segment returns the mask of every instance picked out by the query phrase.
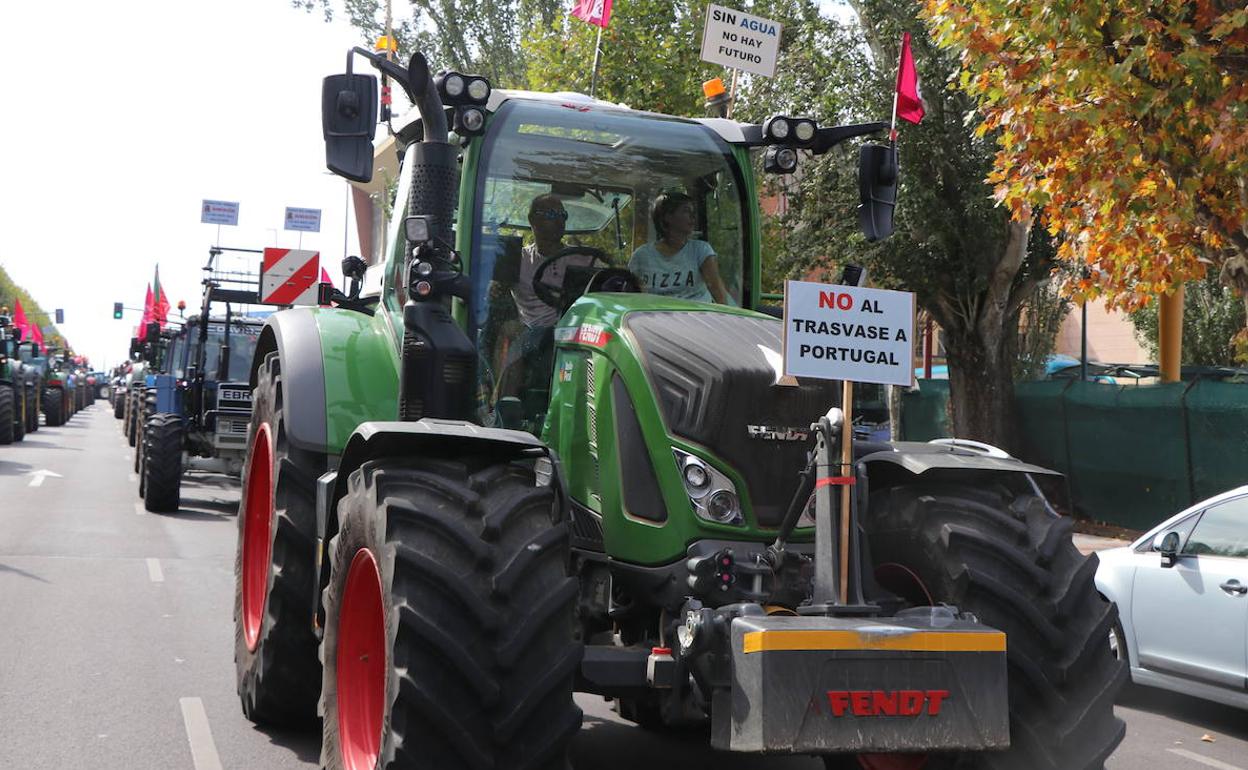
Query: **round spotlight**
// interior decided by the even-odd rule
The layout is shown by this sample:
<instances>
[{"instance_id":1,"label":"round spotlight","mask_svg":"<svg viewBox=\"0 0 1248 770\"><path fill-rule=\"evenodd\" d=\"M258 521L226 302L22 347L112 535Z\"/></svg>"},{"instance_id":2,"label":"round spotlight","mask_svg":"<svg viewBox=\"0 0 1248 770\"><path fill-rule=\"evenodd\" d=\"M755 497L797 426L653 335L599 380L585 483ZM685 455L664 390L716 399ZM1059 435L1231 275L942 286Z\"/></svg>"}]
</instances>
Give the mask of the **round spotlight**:
<instances>
[{"instance_id":1,"label":"round spotlight","mask_svg":"<svg viewBox=\"0 0 1248 770\"><path fill-rule=\"evenodd\" d=\"M418 296L425 297L429 295L432 291L432 286L430 282L421 280L415 285L415 292Z\"/></svg>"},{"instance_id":2,"label":"round spotlight","mask_svg":"<svg viewBox=\"0 0 1248 770\"><path fill-rule=\"evenodd\" d=\"M448 97L457 98L463 94L465 89L465 83L463 77L457 74L452 73L447 75L443 83L443 87Z\"/></svg>"},{"instance_id":3,"label":"round spotlight","mask_svg":"<svg viewBox=\"0 0 1248 770\"><path fill-rule=\"evenodd\" d=\"M485 118L484 114L481 110L474 108L463 109L460 115L460 123L462 128L469 133L477 133L483 129Z\"/></svg>"},{"instance_id":4,"label":"round spotlight","mask_svg":"<svg viewBox=\"0 0 1248 770\"><path fill-rule=\"evenodd\" d=\"M695 460L690 459L685 465L683 474L685 482L690 489L697 491L703 490L710 484L710 475L705 466Z\"/></svg>"},{"instance_id":5,"label":"round spotlight","mask_svg":"<svg viewBox=\"0 0 1248 770\"><path fill-rule=\"evenodd\" d=\"M731 523L736 519L739 509L738 500L734 494L725 490L718 490L708 498L706 506L707 513L716 521L722 523Z\"/></svg>"},{"instance_id":6,"label":"round spotlight","mask_svg":"<svg viewBox=\"0 0 1248 770\"><path fill-rule=\"evenodd\" d=\"M483 103L488 99L490 92L490 85L484 78L474 78L468 81L467 88L468 97L475 101Z\"/></svg>"},{"instance_id":7,"label":"round spotlight","mask_svg":"<svg viewBox=\"0 0 1248 770\"><path fill-rule=\"evenodd\" d=\"M430 262L424 261L419 261L415 267L415 271L418 276L427 277L433 273L433 266Z\"/></svg>"},{"instance_id":8,"label":"round spotlight","mask_svg":"<svg viewBox=\"0 0 1248 770\"><path fill-rule=\"evenodd\" d=\"M772 138L776 140L784 140L788 138L791 131L791 127L789 121L785 118L778 116L774 116L768 122L766 128L766 133Z\"/></svg>"},{"instance_id":9,"label":"round spotlight","mask_svg":"<svg viewBox=\"0 0 1248 770\"><path fill-rule=\"evenodd\" d=\"M814 137L816 132L816 124L812 121L806 120L802 120L795 123L793 134L798 141L803 143L811 141Z\"/></svg>"},{"instance_id":10,"label":"round spotlight","mask_svg":"<svg viewBox=\"0 0 1248 770\"><path fill-rule=\"evenodd\" d=\"M796 169L797 165L797 153L793 148L782 148L777 152L775 157L777 166L781 169L783 173L790 173Z\"/></svg>"}]
</instances>

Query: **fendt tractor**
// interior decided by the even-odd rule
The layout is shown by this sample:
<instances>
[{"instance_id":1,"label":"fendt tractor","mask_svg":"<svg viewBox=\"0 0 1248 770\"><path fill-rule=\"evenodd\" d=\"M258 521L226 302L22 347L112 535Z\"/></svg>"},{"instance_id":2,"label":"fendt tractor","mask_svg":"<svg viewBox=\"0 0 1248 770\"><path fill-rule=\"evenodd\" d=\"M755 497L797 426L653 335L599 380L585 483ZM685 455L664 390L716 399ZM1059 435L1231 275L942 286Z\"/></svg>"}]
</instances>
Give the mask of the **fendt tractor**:
<instances>
[{"instance_id":1,"label":"fendt tractor","mask_svg":"<svg viewBox=\"0 0 1248 770\"><path fill-rule=\"evenodd\" d=\"M1104 642L1117 614L1093 589L1096 560L1078 554L1069 525L1036 490L1044 469L957 446L857 441L843 464L841 383L781 377L782 325L760 291L760 214L750 152L759 149L767 171L791 172L801 151L819 154L887 124L818 127L813 120L776 115L761 125L645 113L578 95L494 90L482 77L431 72L419 53L404 67L357 47L344 74L325 78L322 97L328 168L361 185L386 164L402 165L388 236L376 265L348 257L349 292L332 291L335 307L285 310L268 318L252 364L253 408L240 514L235 609L237 686L245 716L258 723L300 723L322 716L322 765L331 768L566 768L568 744L582 723L573 692L606 695L626 718L652 728L706 724L711 747L734 752L819 755L829 768L1039 768L1076 770L1099 767L1124 735L1111 705L1125 673ZM894 149L870 143L860 149L861 216L869 238L890 233L897 178ZM355 55L368 60L410 96L418 114L374 157L379 81L351 70Z\"/></svg>"},{"instance_id":2,"label":"fendt tractor","mask_svg":"<svg viewBox=\"0 0 1248 770\"><path fill-rule=\"evenodd\" d=\"M48 351L47 372L44 382L44 391L42 397L42 404L47 426L60 426L67 422L76 411L76 399L75 392L77 383L65 352L50 348Z\"/></svg>"},{"instance_id":3,"label":"fendt tractor","mask_svg":"<svg viewBox=\"0 0 1248 770\"><path fill-rule=\"evenodd\" d=\"M192 317L169 344L167 374L158 375L145 394L144 424L136 447L140 494L148 512L175 512L180 505L182 475L189 470L241 475L251 411L251 385L246 381L263 320L233 313L233 305L262 305L256 290L228 286L238 282L212 272L212 260L221 250L212 249L200 315ZM224 316L212 316L214 304L224 303Z\"/></svg>"},{"instance_id":4,"label":"fendt tractor","mask_svg":"<svg viewBox=\"0 0 1248 770\"><path fill-rule=\"evenodd\" d=\"M36 433L40 427L39 416L43 408L42 400L47 370L47 358L42 352L38 343L32 340L17 342L18 356L26 372L26 433Z\"/></svg>"},{"instance_id":5,"label":"fendt tractor","mask_svg":"<svg viewBox=\"0 0 1248 770\"><path fill-rule=\"evenodd\" d=\"M10 316L0 314L0 444L8 444L22 440L29 429L28 410L34 409L36 404L29 387L33 370L25 365L20 356L21 330L13 324Z\"/></svg>"}]
</instances>

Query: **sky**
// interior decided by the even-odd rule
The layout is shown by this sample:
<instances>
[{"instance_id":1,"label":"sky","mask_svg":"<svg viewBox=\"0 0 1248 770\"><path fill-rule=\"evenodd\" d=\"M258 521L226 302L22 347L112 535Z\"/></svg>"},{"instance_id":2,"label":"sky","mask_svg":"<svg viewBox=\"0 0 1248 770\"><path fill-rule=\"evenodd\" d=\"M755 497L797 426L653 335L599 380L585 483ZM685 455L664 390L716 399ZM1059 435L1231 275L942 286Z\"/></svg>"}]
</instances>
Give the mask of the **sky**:
<instances>
[{"instance_id":1,"label":"sky","mask_svg":"<svg viewBox=\"0 0 1248 770\"><path fill-rule=\"evenodd\" d=\"M343 70L347 49L361 39L343 20L327 25L322 16L291 8L289 0L119 0L112 2L72 0L55 3L7 3L0 26L0 67L9 74L0 129L0 265L49 312L62 307L66 321L59 326L77 352L88 355L97 369L123 361L156 265L172 304L200 305L202 270L218 228L199 223L202 199L239 201L239 225L220 227L221 245L251 248L299 246L299 233L282 230L285 206L322 209L321 232L302 234L302 248L319 250L333 280L341 286L346 182L325 172L320 117L320 79ZM112 319L114 301L132 308L121 321ZM359 253L353 225L348 230L349 253ZM250 266L237 258L224 264L238 269Z\"/></svg>"},{"instance_id":2,"label":"sky","mask_svg":"<svg viewBox=\"0 0 1248 770\"><path fill-rule=\"evenodd\" d=\"M321 78L343 71L347 50L362 39L342 18L326 24L321 14L296 10L288 0L63 0L57 3L7 3L0 26L0 67L8 74L0 133L0 265L48 311L64 309L63 332L77 353L86 354L97 369L123 361L157 264L171 304L198 308L208 247L218 242L218 227L199 223L203 199L239 202L239 225L220 227L220 245L246 248L281 247L319 250L332 279L340 286L347 184L325 171L320 119ZM285 206L322 209L321 232L300 234L282 229ZM256 270L258 256L222 258L227 268ZM822 0L823 11L837 17L850 13L839 0ZM354 224L346 228L348 254L359 253ZM114 301L129 307L122 321L111 317ZM405 0L395 0L396 15L407 9Z\"/></svg>"}]
</instances>

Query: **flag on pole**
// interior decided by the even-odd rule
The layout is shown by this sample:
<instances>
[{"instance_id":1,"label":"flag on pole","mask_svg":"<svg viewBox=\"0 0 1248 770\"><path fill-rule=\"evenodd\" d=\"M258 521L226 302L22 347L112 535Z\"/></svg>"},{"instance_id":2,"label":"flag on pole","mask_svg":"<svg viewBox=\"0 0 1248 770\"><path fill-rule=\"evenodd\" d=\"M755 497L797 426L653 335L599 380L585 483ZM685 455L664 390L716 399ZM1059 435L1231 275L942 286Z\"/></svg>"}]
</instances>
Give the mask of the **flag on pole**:
<instances>
[{"instance_id":1,"label":"flag on pole","mask_svg":"<svg viewBox=\"0 0 1248 770\"><path fill-rule=\"evenodd\" d=\"M588 23L604 28L608 26L610 19L612 7L612 0L575 0L572 15Z\"/></svg>"},{"instance_id":2,"label":"flag on pole","mask_svg":"<svg viewBox=\"0 0 1248 770\"><path fill-rule=\"evenodd\" d=\"M151 284L147 288L142 319L139 328L138 335L139 341L145 341L147 330L147 324L154 320L154 297Z\"/></svg>"},{"instance_id":3,"label":"flag on pole","mask_svg":"<svg viewBox=\"0 0 1248 770\"><path fill-rule=\"evenodd\" d=\"M154 291L153 319L159 322L161 328L164 328L167 322L170 305L167 295L164 291L160 283L159 274L159 266L157 265L155 270Z\"/></svg>"},{"instance_id":4,"label":"flag on pole","mask_svg":"<svg viewBox=\"0 0 1248 770\"><path fill-rule=\"evenodd\" d=\"M29 325L24 312L20 299L16 299L13 320L14 326L21 331L22 339L27 339L30 334Z\"/></svg>"},{"instance_id":5,"label":"flag on pole","mask_svg":"<svg viewBox=\"0 0 1248 770\"><path fill-rule=\"evenodd\" d=\"M914 124L919 124L925 114L924 106L919 88L918 77L910 45L911 37L907 31L903 37L896 84L896 94L893 121L894 129L897 116Z\"/></svg>"},{"instance_id":6,"label":"flag on pole","mask_svg":"<svg viewBox=\"0 0 1248 770\"><path fill-rule=\"evenodd\" d=\"M32 338L39 347L41 351L46 353L46 348L43 343L43 336L40 324L34 324L32 328Z\"/></svg>"}]
</instances>

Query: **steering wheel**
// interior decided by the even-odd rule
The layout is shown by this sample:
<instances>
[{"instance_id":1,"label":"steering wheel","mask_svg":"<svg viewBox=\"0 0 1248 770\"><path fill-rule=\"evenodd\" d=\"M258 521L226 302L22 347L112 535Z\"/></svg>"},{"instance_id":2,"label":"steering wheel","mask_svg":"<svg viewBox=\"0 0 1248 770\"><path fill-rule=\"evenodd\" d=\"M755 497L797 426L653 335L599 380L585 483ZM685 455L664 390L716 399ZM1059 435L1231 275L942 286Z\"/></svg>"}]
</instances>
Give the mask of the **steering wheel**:
<instances>
[{"instance_id":1,"label":"steering wheel","mask_svg":"<svg viewBox=\"0 0 1248 770\"><path fill-rule=\"evenodd\" d=\"M610 267L599 271L594 274L586 288L584 293L601 292L639 293L643 291L640 281L637 276L627 269L615 267Z\"/></svg>"},{"instance_id":2,"label":"steering wheel","mask_svg":"<svg viewBox=\"0 0 1248 770\"><path fill-rule=\"evenodd\" d=\"M568 246L561 249L555 254L545 259L537 268L532 279L532 287L537 298L545 304L562 312L568 305L563 287L553 287L543 282L543 278L546 271L553 263L573 255L579 254L591 257L590 268L599 262L604 269L618 269L613 267L607 253L600 249L587 246Z\"/></svg>"}]
</instances>

